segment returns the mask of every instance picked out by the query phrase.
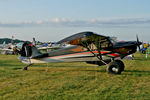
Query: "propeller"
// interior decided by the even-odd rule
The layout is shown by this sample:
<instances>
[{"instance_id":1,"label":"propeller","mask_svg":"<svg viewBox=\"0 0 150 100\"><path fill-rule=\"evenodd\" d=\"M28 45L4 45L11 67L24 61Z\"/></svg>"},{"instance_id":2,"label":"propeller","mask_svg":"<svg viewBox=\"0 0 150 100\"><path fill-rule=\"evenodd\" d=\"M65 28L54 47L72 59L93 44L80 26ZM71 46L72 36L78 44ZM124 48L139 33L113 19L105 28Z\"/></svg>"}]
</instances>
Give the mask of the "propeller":
<instances>
[{"instance_id":1,"label":"propeller","mask_svg":"<svg viewBox=\"0 0 150 100\"><path fill-rule=\"evenodd\" d=\"M137 42L137 46L139 50L140 56L141 54L141 58L143 61L143 57L140 46L140 45L143 43L139 41L138 35L136 35Z\"/></svg>"},{"instance_id":2,"label":"propeller","mask_svg":"<svg viewBox=\"0 0 150 100\"><path fill-rule=\"evenodd\" d=\"M140 45L143 43L139 41L138 35L136 35L137 41L137 46L140 52Z\"/></svg>"}]
</instances>

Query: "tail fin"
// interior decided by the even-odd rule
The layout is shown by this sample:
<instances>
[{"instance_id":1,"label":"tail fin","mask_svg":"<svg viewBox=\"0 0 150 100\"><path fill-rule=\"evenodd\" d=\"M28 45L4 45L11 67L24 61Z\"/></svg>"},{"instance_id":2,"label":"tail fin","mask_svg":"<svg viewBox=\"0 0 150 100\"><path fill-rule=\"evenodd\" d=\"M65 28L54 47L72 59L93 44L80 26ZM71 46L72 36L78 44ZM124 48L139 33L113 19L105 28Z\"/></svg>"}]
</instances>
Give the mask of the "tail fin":
<instances>
[{"instance_id":1,"label":"tail fin","mask_svg":"<svg viewBox=\"0 0 150 100\"><path fill-rule=\"evenodd\" d=\"M49 55L46 53L47 54L42 54L34 45L28 42L24 42L24 43L20 52L21 56L24 57L38 58L44 57Z\"/></svg>"},{"instance_id":2,"label":"tail fin","mask_svg":"<svg viewBox=\"0 0 150 100\"><path fill-rule=\"evenodd\" d=\"M36 56L42 54L40 52L35 46L28 42L24 42L24 43L20 52L21 56L24 57L31 57Z\"/></svg>"},{"instance_id":3,"label":"tail fin","mask_svg":"<svg viewBox=\"0 0 150 100\"><path fill-rule=\"evenodd\" d=\"M48 53L41 53L40 50L38 50L34 45L32 48L32 53L31 57L34 58L38 58L47 57L48 55Z\"/></svg>"}]
</instances>

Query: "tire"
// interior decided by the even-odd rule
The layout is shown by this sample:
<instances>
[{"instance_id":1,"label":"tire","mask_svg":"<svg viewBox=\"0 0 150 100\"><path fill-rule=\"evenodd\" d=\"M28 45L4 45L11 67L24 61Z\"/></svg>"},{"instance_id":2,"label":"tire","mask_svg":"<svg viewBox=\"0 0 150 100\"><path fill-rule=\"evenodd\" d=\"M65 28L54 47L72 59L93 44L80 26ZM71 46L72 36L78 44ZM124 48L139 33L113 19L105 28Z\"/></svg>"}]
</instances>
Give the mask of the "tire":
<instances>
[{"instance_id":1,"label":"tire","mask_svg":"<svg viewBox=\"0 0 150 100\"><path fill-rule=\"evenodd\" d=\"M125 66L123 62L120 60L114 60L120 64L121 67L122 65L121 70L124 71Z\"/></svg>"},{"instance_id":2,"label":"tire","mask_svg":"<svg viewBox=\"0 0 150 100\"><path fill-rule=\"evenodd\" d=\"M27 66L22 69L24 70L28 70L28 67Z\"/></svg>"},{"instance_id":3,"label":"tire","mask_svg":"<svg viewBox=\"0 0 150 100\"><path fill-rule=\"evenodd\" d=\"M123 67L121 63L118 61L112 61L114 62L110 62L106 70L109 72L107 73L114 74L121 74L122 70L123 72Z\"/></svg>"}]
</instances>

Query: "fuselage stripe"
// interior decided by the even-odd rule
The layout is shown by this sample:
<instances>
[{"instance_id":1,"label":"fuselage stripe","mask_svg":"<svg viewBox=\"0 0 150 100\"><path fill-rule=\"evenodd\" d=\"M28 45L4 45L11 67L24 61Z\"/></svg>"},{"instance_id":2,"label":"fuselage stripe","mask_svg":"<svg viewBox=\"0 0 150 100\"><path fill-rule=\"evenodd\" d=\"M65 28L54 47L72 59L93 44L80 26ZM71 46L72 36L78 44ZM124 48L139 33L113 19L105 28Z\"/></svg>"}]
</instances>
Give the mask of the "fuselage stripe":
<instances>
[{"instance_id":1,"label":"fuselage stripe","mask_svg":"<svg viewBox=\"0 0 150 100\"><path fill-rule=\"evenodd\" d=\"M64 55L57 56L51 57L45 57L48 58L52 58L53 59L57 58L61 57L59 58L64 57L73 56L78 55L89 54L93 54L90 52L84 52L80 53L77 53ZM102 56L103 55L107 54L106 55L114 56L115 57L119 57L121 55L114 53L109 54L109 51L101 51ZM98 51L94 51L92 52L98 54ZM45 58L44 56L43 60ZM85 55L85 57L86 57L86 56Z\"/></svg>"}]
</instances>

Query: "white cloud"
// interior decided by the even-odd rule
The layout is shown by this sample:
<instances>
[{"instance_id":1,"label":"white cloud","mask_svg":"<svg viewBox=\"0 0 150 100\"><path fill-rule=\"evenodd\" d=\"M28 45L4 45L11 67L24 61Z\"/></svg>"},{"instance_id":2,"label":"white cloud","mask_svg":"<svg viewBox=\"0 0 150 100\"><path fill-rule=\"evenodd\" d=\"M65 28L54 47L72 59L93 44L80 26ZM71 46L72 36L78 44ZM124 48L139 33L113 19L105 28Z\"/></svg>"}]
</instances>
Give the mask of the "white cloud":
<instances>
[{"instance_id":1,"label":"white cloud","mask_svg":"<svg viewBox=\"0 0 150 100\"><path fill-rule=\"evenodd\" d=\"M44 22L41 20L39 20L34 23L38 24L42 24Z\"/></svg>"},{"instance_id":2,"label":"white cloud","mask_svg":"<svg viewBox=\"0 0 150 100\"><path fill-rule=\"evenodd\" d=\"M56 18L51 20L53 21L51 22L58 23L60 22L60 19L58 18Z\"/></svg>"},{"instance_id":3,"label":"white cloud","mask_svg":"<svg viewBox=\"0 0 150 100\"><path fill-rule=\"evenodd\" d=\"M69 26L74 27L91 27L108 26L117 26L121 25L119 26L133 25L138 24L136 25L147 24L145 23L150 24L150 19L142 18L109 18L105 19L107 18L96 19L82 20L67 19L65 18L53 18L55 19L45 20L41 20L33 21L27 20L29 21L15 22L10 22L12 23L6 22L2 22L1 20L0 25L0 27L26 27L30 26L34 27L39 26L50 26L54 27L57 26L55 27L62 26L60 27L64 26L69 27Z\"/></svg>"},{"instance_id":4,"label":"white cloud","mask_svg":"<svg viewBox=\"0 0 150 100\"><path fill-rule=\"evenodd\" d=\"M140 18L114 18L112 19L93 19L89 21L90 23L101 24L139 24L150 23L150 19Z\"/></svg>"}]
</instances>

